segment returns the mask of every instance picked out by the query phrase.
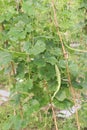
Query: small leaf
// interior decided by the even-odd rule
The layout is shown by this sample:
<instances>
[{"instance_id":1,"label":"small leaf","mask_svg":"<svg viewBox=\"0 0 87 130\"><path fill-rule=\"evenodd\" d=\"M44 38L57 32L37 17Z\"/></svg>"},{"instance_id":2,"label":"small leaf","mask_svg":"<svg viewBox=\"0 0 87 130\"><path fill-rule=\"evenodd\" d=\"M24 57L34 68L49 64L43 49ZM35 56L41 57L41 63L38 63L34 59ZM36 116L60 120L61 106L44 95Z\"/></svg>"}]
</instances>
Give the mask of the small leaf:
<instances>
[{"instance_id":1,"label":"small leaf","mask_svg":"<svg viewBox=\"0 0 87 130\"><path fill-rule=\"evenodd\" d=\"M52 55L58 56L62 55L61 49L59 48L52 48L49 50Z\"/></svg>"},{"instance_id":2,"label":"small leaf","mask_svg":"<svg viewBox=\"0 0 87 130\"><path fill-rule=\"evenodd\" d=\"M31 47L31 43L30 42L26 42L23 47L24 51L29 52L29 50Z\"/></svg>"},{"instance_id":3,"label":"small leaf","mask_svg":"<svg viewBox=\"0 0 87 130\"><path fill-rule=\"evenodd\" d=\"M62 90L63 91L59 91L59 93L57 95L57 99L60 101L64 101L67 97L66 96L66 92Z\"/></svg>"},{"instance_id":4,"label":"small leaf","mask_svg":"<svg viewBox=\"0 0 87 130\"><path fill-rule=\"evenodd\" d=\"M52 57L47 57L46 60L46 62L51 63L49 64L55 65L57 63L57 59L55 57L51 56Z\"/></svg>"},{"instance_id":5,"label":"small leaf","mask_svg":"<svg viewBox=\"0 0 87 130\"><path fill-rule=\"evenodd\" d=\"M20 82L20 79L19 81L16 85L16 91L29 92L27 91L33 88L33 80L31 79L28 80Z\"/></svg>"},{"instance_id":6,"label":"small leaf","mask_svg":"<svg viewBox=\"0 0 87 130\"><path fill-rule=\"evenodd\" d=\"M28 89L32 89L33 85L33 81L34 80L30 79L27 81Z\"/></svg>"},{"instance_id":7,"label":"small leaf","mask_svg":"<svg viewBox=\"0 0 87 130\"><path fill-rule=\"evenodd\" d=\"M26 26L26 30L25 28L26 32L30 32L29 33L33 31L32 25L31 24L27 24Z\"/></svg>"}]
</instances>

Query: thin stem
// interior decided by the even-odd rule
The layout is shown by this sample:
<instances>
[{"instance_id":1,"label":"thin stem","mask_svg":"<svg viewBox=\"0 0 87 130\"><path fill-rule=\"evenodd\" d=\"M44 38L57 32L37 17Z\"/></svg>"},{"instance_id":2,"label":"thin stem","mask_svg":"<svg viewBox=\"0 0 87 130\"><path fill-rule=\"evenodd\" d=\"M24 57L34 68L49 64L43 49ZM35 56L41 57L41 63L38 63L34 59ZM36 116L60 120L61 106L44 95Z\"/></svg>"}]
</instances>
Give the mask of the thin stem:
<instances>
[{"instance_id":1,"label":"thin stem","mask_svg":"<svg viewBox=\"0 0 87 130\"><path fill-rule=\"evenodd\" d=\"M0 46L0 50L10 53L12 53L22 55L29 55L29 53L21 52L14 51L5 49Z\"/></svg>"},{"instance_id":2,"label":"thin stem","mask_svg":"<svg viewBox=\"0 0 87 130\"><path fill-rule=\"evenodd\" d=\"M69 71L68 60L68 56L66 52L65 47L63 42L62 37L60 33L58 24L56 11L55 7L55 3L54 0L52 0L52 6L54 17L54 23L57 30L57 34L59 37L61 44L64 57L64 58L66 61L66 68L68 77L68 81L70 88L71 91L70 91L72 95L74 102L75 106L76 105L75 94L71 81L70 72ZM78 114L78 110L76 110L76 119L78 130L80 130L80 126Z\"/></svg>"},{"instance_id":3,"label":"thin stem","mask_svg":"<svg viewBox=\"0 0 87 130\"><path fill-rule=\"evenodd\" d=\"M54 108L52 104L52 100L51 103L51 107L53 115L54 125L55 123L55 130L58 130L57 122L56 115L54 111Z\"/></svg>"}]
</instances>

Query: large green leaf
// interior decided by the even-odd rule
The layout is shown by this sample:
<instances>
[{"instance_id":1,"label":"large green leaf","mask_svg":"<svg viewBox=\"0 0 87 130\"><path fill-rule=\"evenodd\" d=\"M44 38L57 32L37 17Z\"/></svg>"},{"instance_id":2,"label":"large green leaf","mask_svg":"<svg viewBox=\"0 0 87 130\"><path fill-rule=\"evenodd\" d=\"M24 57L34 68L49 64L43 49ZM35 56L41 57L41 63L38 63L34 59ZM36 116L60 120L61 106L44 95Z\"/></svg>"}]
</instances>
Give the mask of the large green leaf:
<instances>
[{"instance_id":1,"label":"large green leaf","mask_svg":"<svg viewBox=\"0 0 87 130\"><path fill-rule=\"evenodd\" d=\"M9 37L11 41L15 41L24 39L26 37L26 33L27 32L23 31L23 28L13 27L13 29L12 27L8 33L8 37Z\"/></svg>"},{"instance_id":2,"label":"large green leaf","mask_svg":"<svg viewBox=\"0 0 87 130\"><path fill-rule=\"evenodd\" d=\"M43 78L47 80L49 80L54 79L55 75L55 70L54 66L50 65L52 64L47 64L46 66L41 68L38 70L38 74L39 78Z\"/></svg>"},{"instance_id":3,"label":"large green leaf","mask_svg":"<svg viewBox=\"0 0 87 130\"><path fill-rule=\"evenodd\" d=\"M72 62L70 62L69 66L70 72L74 77L78 77L77 76L79 72L78 65L76 63Z\"/></svg>"},{"instance_id":4,"label":"large green leaf","mask_svg":"<svg viewBox=\"0 0 87 130\"><path fill-rule=\"evenodd\" d=\"M5 65L9 64L12 60L12 55L10 53L6 52L0 51L0 65Z\"/></svg>"},{"instance_id":5,"label":"large green leaf","mask_svg":"<svg viewBox=\"0 0 87 130\"><path fill-rule=\"evenodd\" d=\"M34 15L35 15L35 7L33 6L31 1L25 1L27 2L23 2L22 8L24 12L31 16Z\"/></svg>"},{"instance_id":6,"label":"large green leaf","mask_svg":"<svg viewBox=\"0 0 87 130\"><path fill-rule=\"evenodd\" d=\"M45 43L42 41L38 40L35 44L30 50L29 48L29 54L33 55L37 55L45 51L46 47Z\"/></svg>"},{"instance_id":7,"label":"large green leaf","mask_svg":"<svg viewBox=\"0 0 87 130\"><path fill-rule=\"evenodd\" d=\"M46 64L45 60L43 59L45 58L40 57L35 59L34 59L33 63L39 67L44 67Z\"/></svg>"}]
</instances>

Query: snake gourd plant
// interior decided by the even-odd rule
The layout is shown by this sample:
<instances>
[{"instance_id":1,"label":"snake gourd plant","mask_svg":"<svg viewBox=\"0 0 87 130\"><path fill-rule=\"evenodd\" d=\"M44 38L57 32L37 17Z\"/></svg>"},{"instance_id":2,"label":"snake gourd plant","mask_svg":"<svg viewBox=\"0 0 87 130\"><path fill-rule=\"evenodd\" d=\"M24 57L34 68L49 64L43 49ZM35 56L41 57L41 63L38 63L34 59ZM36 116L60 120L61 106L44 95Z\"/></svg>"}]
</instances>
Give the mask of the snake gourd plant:
<instances>
[{"instance_id":1,"label":"snake gourd plant","mask_svg":"<svg viewBox=\"0 0 87 130\"><path fill-rule=\"evenodd\" d=\"M82 50L73 48L69 46L64 42L65 47L71 51L74 51L82 53L87 53L87 50Z\"/></svg>"},{"instance_id":2,"label":"snake gourd plant","mask_svg":"<svg viewBox=\"0 0 87 130\"><path fill-rule=\"evenodd\" d=\"M57 80L58 84L57 88L52 97L52 101L56 95L59 91L61 86L61 75L58 67L55 63L55 68Z\"/></svg>"}]
</instances>

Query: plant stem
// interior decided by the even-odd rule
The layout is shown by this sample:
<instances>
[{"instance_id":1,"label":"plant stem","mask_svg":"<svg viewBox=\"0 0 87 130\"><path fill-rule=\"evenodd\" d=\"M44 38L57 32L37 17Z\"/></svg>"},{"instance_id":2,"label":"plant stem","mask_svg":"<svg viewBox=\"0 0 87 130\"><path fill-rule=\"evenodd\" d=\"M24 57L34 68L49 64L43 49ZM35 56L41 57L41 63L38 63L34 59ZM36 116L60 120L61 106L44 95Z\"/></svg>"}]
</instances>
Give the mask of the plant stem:
<instances>
[{"instance_id":1,"label":"plant stem","mask_svg":"<svg viewBox=\"0 0 87 130\"><path fill-rule=\"evenodd\" d=\"M61 44L64 57L64 58L66 61L66 67L68 79L68 82L70 87L70 91L72 95L74 103L76 106L75 94L71 81L70 72L69 71L68 60L68 56L66 52L65 47L63 42L62 37L60 33L58 24L56 11L55 8L55 4L54 0L52 0L52 6L54 17L54 23L57 30L57 34L60 40ZM78 130L80 130L80 125L79 121L78 110L76 110L76 119Z\"/></svg>"},{"instance_id":2,"label":"plant stem","mask_svg":"<svg viewBox=\"0 0 87 130\"><path fill-rule=\"evenodd\" d=\"M51 100L51 107L53 115L53 118L55 126L55 130L58 130L57 122L56 115L54 111L54 108Z\"/></svg>"}]
</instances>

